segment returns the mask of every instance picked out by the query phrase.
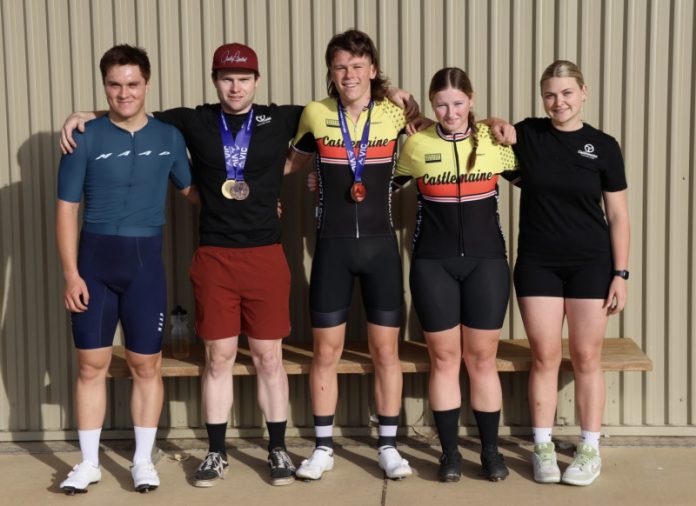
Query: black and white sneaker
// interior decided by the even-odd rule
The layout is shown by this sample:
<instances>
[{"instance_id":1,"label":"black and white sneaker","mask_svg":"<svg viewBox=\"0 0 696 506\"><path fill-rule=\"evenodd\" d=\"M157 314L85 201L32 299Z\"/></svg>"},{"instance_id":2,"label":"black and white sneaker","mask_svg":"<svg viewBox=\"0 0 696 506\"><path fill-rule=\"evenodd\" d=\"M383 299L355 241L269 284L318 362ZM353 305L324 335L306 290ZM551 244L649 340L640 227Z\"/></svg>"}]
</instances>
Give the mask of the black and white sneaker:
<instances>
[{"instance_id":1,"label":"black and white sneaker","mask_svg":"<svg viewBox=\"0 0 696 506\"><path fill-rule=\"evenodd\" d=\"M228 466L226 455L216 452L209 452L193 476L193 482L196 487L212 487L218 478L224 478L224 475Z\"/></svg>"},{"instance_id":2,"label":"black and white sneaker","mask_svg":"<svg viewBox=\"0 0 696 506\"><path fill-rule=\"evenodd\" d=\"M293 482L296 469L286 450L281 447L275 447L269 453L268 458L268 462L270 469L271 484L275 486L287 485Z\"/></svg>"}]
</instances>

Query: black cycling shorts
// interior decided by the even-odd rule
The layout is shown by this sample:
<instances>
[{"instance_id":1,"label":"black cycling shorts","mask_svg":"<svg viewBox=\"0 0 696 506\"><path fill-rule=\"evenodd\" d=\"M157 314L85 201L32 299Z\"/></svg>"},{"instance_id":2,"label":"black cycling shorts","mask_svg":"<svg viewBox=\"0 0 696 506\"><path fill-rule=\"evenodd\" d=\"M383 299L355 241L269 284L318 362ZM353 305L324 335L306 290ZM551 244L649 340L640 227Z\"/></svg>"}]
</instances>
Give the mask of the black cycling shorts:
<instances>
[{"instance_id":1,"label":"black cycling shorts","mask_svg":"<svg viewBox=\"0 0 696 506\"><path fill-rule=\"evenodd\" d=\"M586 299L604 299L608 296L608 292L612 277L613 263L610 255L600 259L577 263L570 265L561 265L557 263L532 260L518 258L514 271L514 282L517 297L540 296Z\"/></svg>"},{"instance_id":2,"label":"black cycling shorts","mask_svg":"<svg viewBox=\"0 0 696 506\"><path fill-rule=\"evenodd\" d=\"M410 286L414 305L424 331L435 332L447 330L461 324L474 329L493 330L501 328L505 317L510 291L509 269L505 258L483 258L455 257L447 259L414 259L410 274Z\"/></svg>"},{"instance_id":3,"label":"black cycling shorts","mask_svg":"<svg viewBox=\"0 0 696 506\"><path fill-rule=\"evenodd\" d=\"M310 286L310 305L312 326L316 328L330 328L346 322L352 297L354 277L360 278L362 297L368 323L397 328L401 325L403 309L403 289L401 260L398 250L396 238L391 236L383 237L351 238L324 238L317 241L312 267Z\"/></svg>"}]
</instances>

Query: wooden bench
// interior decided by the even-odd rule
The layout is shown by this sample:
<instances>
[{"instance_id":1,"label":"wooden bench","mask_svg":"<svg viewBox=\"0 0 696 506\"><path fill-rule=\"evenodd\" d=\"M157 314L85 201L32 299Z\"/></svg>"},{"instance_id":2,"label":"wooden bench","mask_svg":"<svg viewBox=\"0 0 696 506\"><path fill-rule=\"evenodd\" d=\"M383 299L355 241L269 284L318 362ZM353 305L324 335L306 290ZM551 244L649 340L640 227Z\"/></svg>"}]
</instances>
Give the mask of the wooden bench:
<instances>
[{"instance_id":1,"label":"wooden bench","mask_svg":"<svg viewBox=\"0 0 696 506\"><path fill-rule=\"evenodd\" d=\"M607 338L604 342L601 364L605 371L651 371L653 366L652 362L631 338ZM497 367L500 372L528 371L531 367L531 354L528 340L524 339L500 340L497 357ZM201 376L204 366L203 346L199 343L192 346L189 357L183 360L179 360L172 357L167 346L163 351L162 374L167 377ZM344 351L338 366L338 374L365 374L374 372L374 367L367 348L367 342L346 342ZM420 373L429 371L430 365L426 345L421 342L403 341L398 344L403 373ZM290 343L286 342L283 346L283 360L287 374L309 374L312 357L312 343ZM115 346L109 373L111 377L121 378L130 377L123 346ZM234 376L243 376L256 375L249 350L240 348L233 372ZM562 369L572 370L567 340L563 340L563 354Z\"/></svg>"}]
</instances>

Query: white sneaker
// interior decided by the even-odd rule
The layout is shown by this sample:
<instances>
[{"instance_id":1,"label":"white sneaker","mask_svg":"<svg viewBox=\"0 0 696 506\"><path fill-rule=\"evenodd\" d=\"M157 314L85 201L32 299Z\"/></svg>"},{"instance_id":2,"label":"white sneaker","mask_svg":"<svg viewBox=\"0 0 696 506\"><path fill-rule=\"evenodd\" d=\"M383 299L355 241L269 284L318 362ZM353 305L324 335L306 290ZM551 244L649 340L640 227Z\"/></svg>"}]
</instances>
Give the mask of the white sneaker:
<instances>
[{"instance_id":1,"label":"white sneaker","mask_svg":"<svg viewBox=\"0 0 696 506\"><path fill-rule=\"evenodd\" d=\"M411 475L412 471L407 460L403 459L397 450L397 449L391 446L384 446L379 449L379 467L384 471L386 476L390 479L399 480Z\"/></svg>"},{"instance_id":2,"label":"white sneaker","mask_svg":"<svg viewBox=\"0 0 696 506\"><path fill-rule=\"evenodd\" d=\"M566 484L584 486L592 484L599 475L601 470L601 461L598 450L589 445L584 443L577 444L575 455L573 461L563 474L562 478L562 482Z\"/></svg>"},{"instance_id":3,"label":"white sneaker","mask_svg":"<svg viewBox=\"0 0 696 506\"><path fill-rule=\"evenodd\" d=\"M135 489L137 491L142 493L154 490L160 485L158 474L151 461L141 461L131 466L131 472Z\"/></svg>"},{"instance_id":4,"label":"white sneaker","mask_svg":"<svg viewBox=\"0 0 696 506\"><path fill-rule=\"evenodd\" d=\"M99 482L101 478L101 471L99 466L94 466L91 462L83 461L73 467L64 481L60 485L60 489L70 495L77 493L87 493L87 488L90 484Z\"/></svg>"},{"instance_id":5,"label":"white sneaker","mask_svg":"<svg viewBox=\"0 0 696 506\"><path fill-rule=\"evenodd\" d=\"M532 454L534 480L539 483L559 483L561 479L561 475L556 456L555 447L553 442L547 443L534 444L534 450Z\"/></svg>"},{"instance_id":6,"label":"white sneaker","mask_svg":"<svg viewBox=\"0 0 696 506\"><path fill-rule=\"evenodd\" d=\"M305 459L295 473L296 477L305 480L317 480L321 478L324 472L333 470L334 464L334 456L332 448L320 446L315 448L309 459Z\"/></svg>"}]
</instances>

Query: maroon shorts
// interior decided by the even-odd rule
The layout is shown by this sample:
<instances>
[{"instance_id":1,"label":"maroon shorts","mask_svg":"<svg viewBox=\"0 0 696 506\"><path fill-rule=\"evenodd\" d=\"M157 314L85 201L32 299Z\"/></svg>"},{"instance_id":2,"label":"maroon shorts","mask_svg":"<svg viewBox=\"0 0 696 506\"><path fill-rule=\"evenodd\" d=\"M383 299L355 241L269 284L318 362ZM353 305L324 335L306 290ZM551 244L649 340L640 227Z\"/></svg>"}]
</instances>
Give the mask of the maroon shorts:
<instances>
[{"instance_id":1,"label":"maroon shorts","mask_svg":"<svg viewBox=\"0 0 696 506\"><path fill-rule=\"evenodd\" d=\"M284 338L290 334L289 300L290 290L290 272L281 244L273 245L248 248L234 248L207 246L200 246L194 254L190 270L190 275L196 303L196 331L202 339L211 340L237 336L241 333L256 339L270 340Z\"/></svg>"}]
</instances>

